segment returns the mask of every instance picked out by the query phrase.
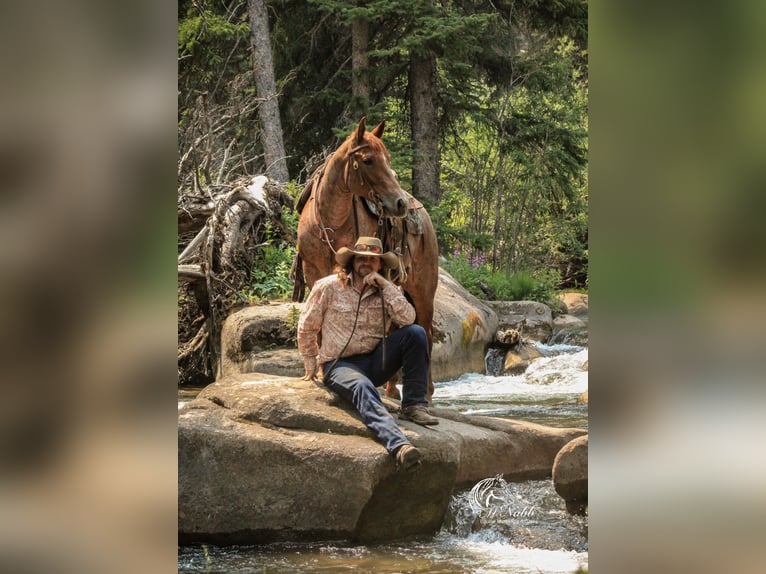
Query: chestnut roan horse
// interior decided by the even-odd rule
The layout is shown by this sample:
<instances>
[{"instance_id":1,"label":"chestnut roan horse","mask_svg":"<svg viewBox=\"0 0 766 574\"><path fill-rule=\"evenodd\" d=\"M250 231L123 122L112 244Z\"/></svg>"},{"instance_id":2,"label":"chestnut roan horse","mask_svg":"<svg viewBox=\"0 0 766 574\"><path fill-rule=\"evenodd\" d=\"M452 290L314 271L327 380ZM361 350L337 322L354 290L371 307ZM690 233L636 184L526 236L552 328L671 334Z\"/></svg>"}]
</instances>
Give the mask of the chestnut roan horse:
<instances>
[{"instance_id":1,"label":"chestnut roan horse","mask_svg":"<svg viewBox=\"0 0 766 574\"><path fill-rule=\"evenodd\" d=\"M427 332L429 353L432 348L432 325L434 298L438 280L438 246L430 217L421 203L402 189L390 164L390 154L381 140L385 124L384 120L370 132L365 131L365 116L355 130L336 151L331 154L309 179L297 205L300 216L298 227L298 252L292 268L295 284L293 300L303 301L306 286L311 287L319 279L332 273L335 264L334 253L343 246L351 248L358 236L374 236L380 238L386 251L393 251L400 256L400 267L389 275L389 279L401 286L416 310L416 322ZM400 398L395 383L388 381L385 392L389 397ZM433 382L429 376L428 397L430 402L433 393Z\"/></svg>"}]
</instances>

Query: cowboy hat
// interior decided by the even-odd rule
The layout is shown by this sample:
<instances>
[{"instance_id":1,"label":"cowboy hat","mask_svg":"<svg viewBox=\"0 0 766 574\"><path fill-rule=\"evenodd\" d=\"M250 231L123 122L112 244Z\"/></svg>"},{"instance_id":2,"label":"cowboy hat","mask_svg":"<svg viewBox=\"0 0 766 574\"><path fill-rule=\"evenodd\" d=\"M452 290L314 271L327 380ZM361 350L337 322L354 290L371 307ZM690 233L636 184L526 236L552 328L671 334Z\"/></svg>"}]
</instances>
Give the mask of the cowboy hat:
<instances>
[{"instance_id":1,"label":"cowboy hat","mask_svg":"<svg viewBox=\"0 0 766 574\"><path fill-rule=\"evenodd\" d=\"M336 261L341 265L345 266L354 255L380 257L382 268L392 268L398 266L398 257L394 252L390 252L383 253L383 248L380 239L373 237L358 237L353 249L342 247L338 250L335 256Z\"/></svg>"}]
</instances>

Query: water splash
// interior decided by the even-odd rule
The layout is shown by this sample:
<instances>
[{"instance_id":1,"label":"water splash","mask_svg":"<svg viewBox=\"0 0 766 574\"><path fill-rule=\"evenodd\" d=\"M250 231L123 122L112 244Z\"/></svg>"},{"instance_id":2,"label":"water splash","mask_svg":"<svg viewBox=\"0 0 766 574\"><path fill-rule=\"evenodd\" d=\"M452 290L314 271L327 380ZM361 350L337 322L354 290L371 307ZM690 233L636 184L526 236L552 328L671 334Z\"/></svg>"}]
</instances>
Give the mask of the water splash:
<instances>
[{"instance_id":1,"label":"water splash","mask_svg":"<svg viewBox=\"0 0 766 574\"><path fill-rule=\"evenodd\" d=\"M483 558L481 568L471 570L475 572L488 572L497 567L502 571L546 573L572 572L580 566L587 566L587 517L573 516L566 513L564 501L555 493L551 480L510 483L497 476L480 481L471 489L458 494L452 498L443 527L436 537L437 541L462 555L479 555Z\"/></svg>"},{"instance_id":2,"label":"water splash","mask_svg":"<svg viewBox=\"0 0 766 574\"><path fill-rule=\"evenodd\" d=\"M556 394L579 394L588 389L588 373L582 367L588 359L588 350L579 348L577 352L545 356L532 361L523 375L495 376L472 373L466 374L455 380L436 384L434 399L469 399L473 397L506 397L515 395L532 396L537 397Z\"/></svg>"}]
</instances>

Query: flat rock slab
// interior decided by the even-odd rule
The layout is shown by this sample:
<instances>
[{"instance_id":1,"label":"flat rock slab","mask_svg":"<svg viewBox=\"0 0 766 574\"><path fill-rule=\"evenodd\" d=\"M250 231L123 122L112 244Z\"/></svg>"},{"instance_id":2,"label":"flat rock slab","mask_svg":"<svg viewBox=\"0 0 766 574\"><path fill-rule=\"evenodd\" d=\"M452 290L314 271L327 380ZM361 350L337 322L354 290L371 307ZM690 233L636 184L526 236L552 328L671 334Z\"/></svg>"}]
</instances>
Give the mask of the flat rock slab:
<instances>
[{"instance_id":1,"label":"flat rock slab","mask_svg":"<svg viewBox=\"0 0 766 574\"><path fill-rule=\"evenodd\" d=\"M423 463L414 474L397 471L393 458L376 442L352 407L321 385L296 378L253 373L232 375L210 385L179 411L178 454L179 482L179 543L243 544L293 540L349 539L366 542L392 540L408 536L432 534L440 527L453 490L499 474L511 480L551 477L553 461L558 451L571 440L586 433L583 429L557 429L519 421L463 415L453 410L434 408L433 413L441 423L429 429L407 421L398 421L404 433L422 451Z\"/></svg>"}]
</instances>

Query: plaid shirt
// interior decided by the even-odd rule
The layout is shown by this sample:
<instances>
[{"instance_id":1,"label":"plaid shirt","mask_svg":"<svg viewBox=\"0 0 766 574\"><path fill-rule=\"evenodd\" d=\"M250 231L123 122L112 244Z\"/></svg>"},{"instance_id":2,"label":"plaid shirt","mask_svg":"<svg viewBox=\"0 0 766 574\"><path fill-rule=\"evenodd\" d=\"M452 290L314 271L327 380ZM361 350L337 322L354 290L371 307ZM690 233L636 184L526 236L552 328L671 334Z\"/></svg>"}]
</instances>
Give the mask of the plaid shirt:
<instances>
[{"instance_id":1,"label":"plaid shirt","mask_svg":"<svg viewBox=\"0 0 766 574\"><path fill-rule=\"evenodd\" d=\"M342 351L343 357L371 353L383 337L382 319L381 290L368 287L360 299L360 292L353 287L353 277L346 282L341 281L337 275L330 275L315 283L305 304L299 321L297 335L299 352L305 359L318 358L318 365L337 359ZM415 310L397 286L390 282L382 291L386 308L387 332L392 322L398 326L411 325L415 319ZM353 324L358 306L359 311L355 329ZM320 350L317 339L320 332L322 344Z\"/></svg>"}]
</instances>

